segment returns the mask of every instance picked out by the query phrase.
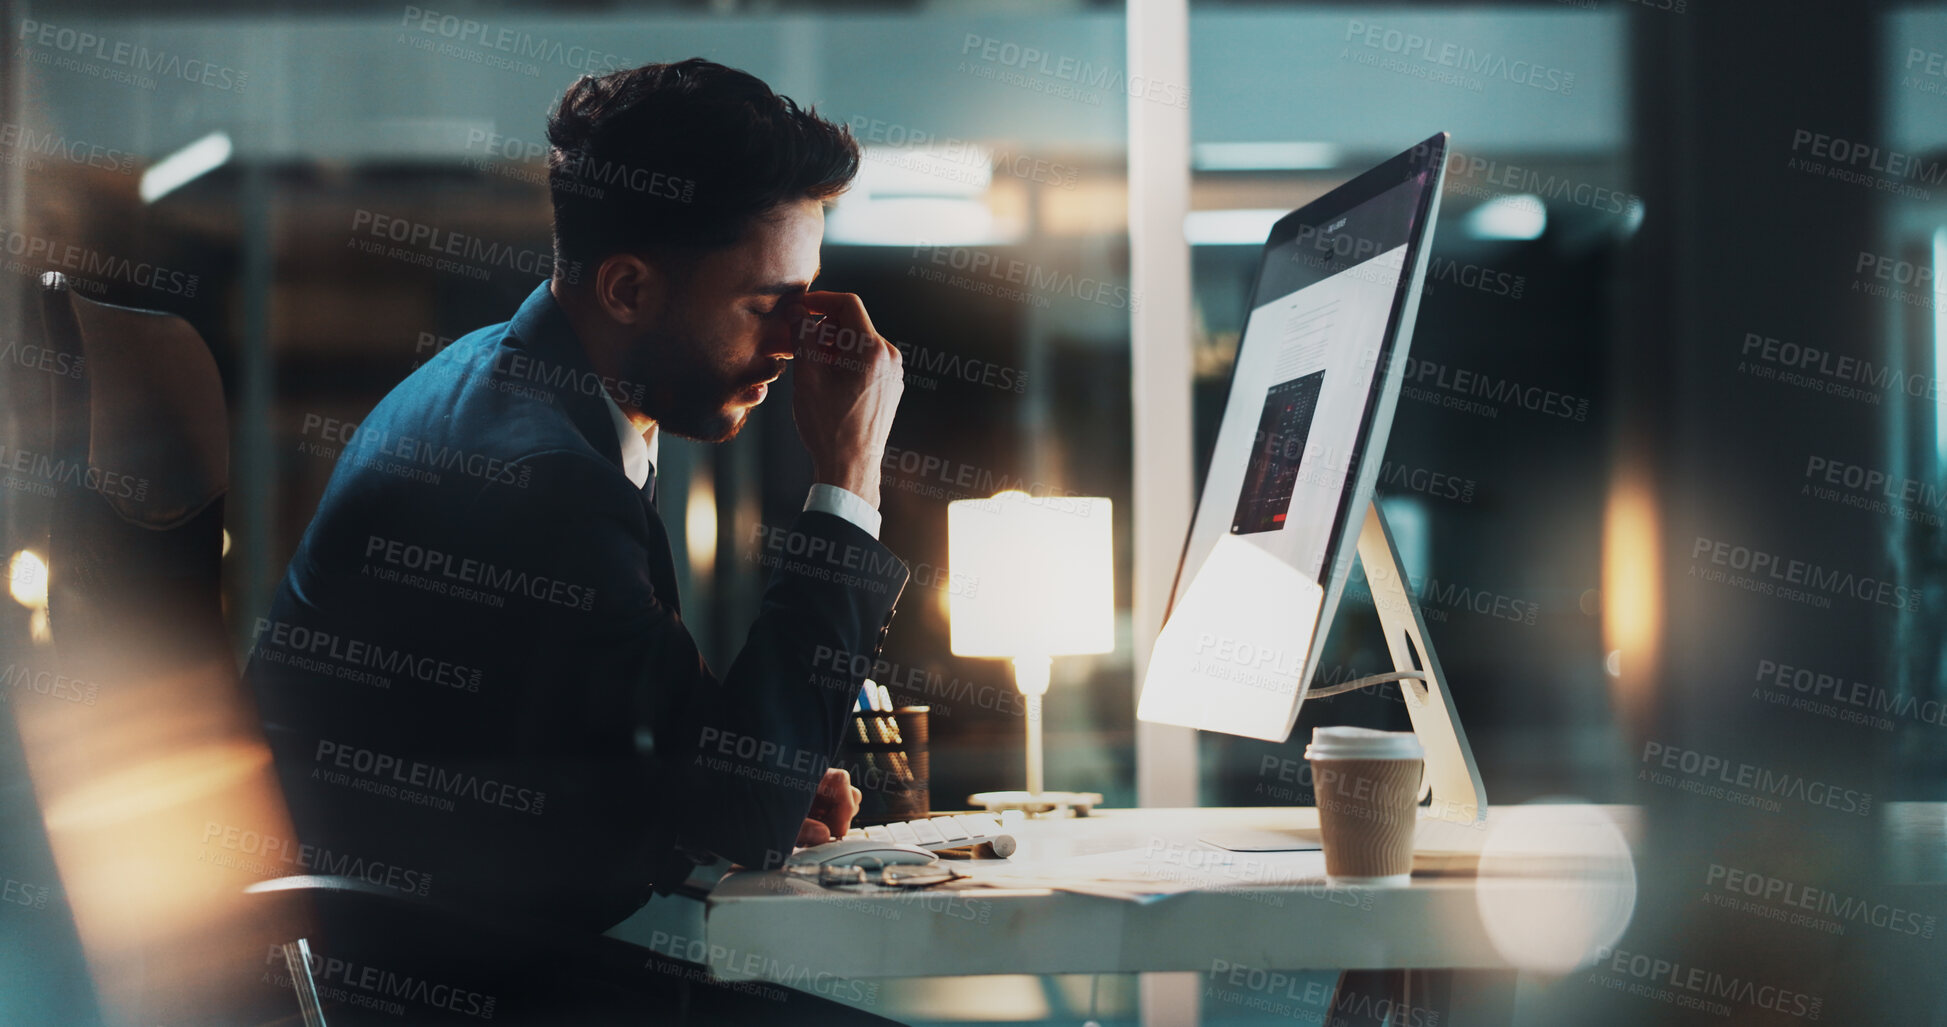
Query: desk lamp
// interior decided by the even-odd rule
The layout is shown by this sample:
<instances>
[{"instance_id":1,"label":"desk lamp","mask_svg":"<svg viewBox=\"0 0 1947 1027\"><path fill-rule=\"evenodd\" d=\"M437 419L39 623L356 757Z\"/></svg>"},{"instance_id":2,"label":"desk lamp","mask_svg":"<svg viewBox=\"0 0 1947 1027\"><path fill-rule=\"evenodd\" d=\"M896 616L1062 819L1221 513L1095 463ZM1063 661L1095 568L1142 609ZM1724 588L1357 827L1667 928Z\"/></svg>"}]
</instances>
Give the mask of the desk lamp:
<instances>
[{"instance_id":1,"label":"desk lamp","mask_svg":"<svg viewBox=\"0 0 1947 1027\"><path fill-rule=\"evenodd\" d=\"M1042 698L1049 686L1053 656L1108 653L1114 649L1113 559L1110 499L1065 496L1035 497L1011 489L988 499L954 501L948 510L950 580L958 583L949 596L951 652L958 656L1011 659L1017 687L1025 698L1027 789L1020 792L983 792L970 797L971 803L991 809L1021 809L1033 812L1070 809L1082 814L1102 799L1098 793L1046 792L1043 781Z\"/></svg>"}]
</instances>

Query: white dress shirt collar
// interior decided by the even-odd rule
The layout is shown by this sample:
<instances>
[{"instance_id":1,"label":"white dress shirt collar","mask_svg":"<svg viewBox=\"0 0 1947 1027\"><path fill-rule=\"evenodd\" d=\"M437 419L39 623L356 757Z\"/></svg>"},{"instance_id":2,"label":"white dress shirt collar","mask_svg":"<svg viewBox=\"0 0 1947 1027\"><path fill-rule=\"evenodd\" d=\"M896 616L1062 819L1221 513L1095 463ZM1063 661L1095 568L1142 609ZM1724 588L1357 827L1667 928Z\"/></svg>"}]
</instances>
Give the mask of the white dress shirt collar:
<instances>
[{"instance_id":1,"label":"white dress shirt collar","mask_svg":"<svg viewBox=\"0 0 1947 1027\"><path fill-rule=\"evenodd\" d=\"M645 485L659 458L659 430L653 426L646 435L637 430L628 417L608 394L606 390L600 390L617 433L624 473L639 489Z\"/></svg>"}]
</instances>

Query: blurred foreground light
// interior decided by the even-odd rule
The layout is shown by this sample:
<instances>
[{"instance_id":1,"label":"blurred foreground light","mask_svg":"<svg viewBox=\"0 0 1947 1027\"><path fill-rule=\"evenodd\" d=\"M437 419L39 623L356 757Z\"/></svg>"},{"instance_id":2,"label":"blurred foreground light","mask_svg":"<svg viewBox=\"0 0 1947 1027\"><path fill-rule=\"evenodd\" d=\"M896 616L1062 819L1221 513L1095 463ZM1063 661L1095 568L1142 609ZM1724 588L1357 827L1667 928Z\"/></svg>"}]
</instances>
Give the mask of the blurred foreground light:
<instances>
[{"instance_id":1,"label":"blurred foreground light","mask_svg":"<svg viewBox=\"0 0 1947 1027\"><path fill-rule=\"evenodd\" d=\"M1510 963L1524 970L1561 974L1594 961L1602 951L1612 948L1629 924L1637 897L1637 876L1630 847L1618 823L1598 807L1537 805L1497 808L1489 822L1478 871L1476 898L1483 926L1495 949Z\"/></svg>"},{"instance_id":2,"label":"blurred foreground light","mask_svg":"<svg viewBox=\"0 0 1947 1027\"><path fill-rule=\"evenodd\" d=\"M1337 145L1323 142L1231 142L1195 144L1192 149L1193 169L1200 171L1245 171L1318 170L1336 168L1342 161L1342 150Z\"/></svg>"},{"instance_id":3,"label":"blurred foreground light","mask_svg":"<svg viewBox=\"0 0 1947 1027\"><path fill-rule=\"evenodd\" d=\"M46 643L51 641L51 629L48 610L44 607L40 607L33 610L29 622L30 640L36 643Z\"/></svg>"},{"instance_id":4,"label":"blurred foreground light","mask_svg":"<svg viewBox=\"0 0 1947 1027\"><path fill-rule=\"evenodd\" d=\"M249 705L240 696L234 663L226 651L161 667L136 635L127 646L73 651L87 700L73 703L52 695L24 697L14 709L20 742L63 891L105 1024L268 1022L208 1015L254 1001L266 942L306 936L301 908L270 908L247 899L243 889L258 877L283 871L276 860L247 860L218 842L225 835L279 839L284 853L296 852L266 744Z\"/></svg>"},{"instance_id":5,"label":"blurred foreground light","mask_svg":"<svg viewBox=\"0 0 1947 1027\"><path fill-rule=\"evenodd\" d=\"M170 813L227 792L270 766L269 749L253 742L238 741L172 751L163 757L105 769L77 787L48 797L44 811L45 824L52 831L117 826L152 818L168 819Z\"/></svg>"},{"instance_id":6,"label":"blurred foreground light","mask_svg":"<svg viewBox=\"0 0 1947 1027\"><path fill-rule=\"evenodd\" d=\"M1184 233L1189 245L1242 245L1259 246L1265 243L1274 224L1290 211L1281 209L1233 209L1192 211L1185 215Z\"/></svg>"},{"instance_id":7,"label":"blurred foreground light","mask_svg":"<svg viewBox=\"0 0 1947 1027\"><path fill-rule=\"evenodd\" d=\"M10 594L19 604L35 609L45 608L48 597L47 565L35 551L23 549L12 556L9 564Z\"/></svg>"},{"instance_id":8,"label":"blurred foreground light","mask_svg":"<svg viewBox=\"0 0 1947 1027\"><path fill-rule=\"evenodd\" d=\"M230 534L225 528L222 532L221 555L225 556L229 555L232 545L232 539Z\"/></svg>"},{"instance_id":9,"label":"blurred foreground light","mask_svg":"<svg viewBox=\"0 0 1947 1027\"><path fill-rule=\"evenodd\" d=\"M218 168L229 161L233 153L233 144L226 132L213 132L160 160L143 172L138 189L142 202L151 204L177 189Z\"/></svg>"},{"instance_id":10,"label":"blurred foreground light","mask_svg":"<svg viewBox=\"0 0 1947 1027\"><path fill-rule=\"evenodd\" d=\"M1604 662L1606 672L1612 677L1621 678L1621 659L1622 655L1620 650L1612 650L1607 655Z\"/></svg>"},{"instance_id":11,"label":"blurred foreground light","mask_svg":"<svg viewBox=\"0 0 1947 1027\"><path fill-rule=\"evenodd\" d=\"M1474 238L1502 240L1531 240L1539 238L1545 230L1547 222L1546 207L1541 197L1530 194L1517 194L1493 199L1481 204L1468 214L1464 222L1464 230Z\"/></svg>"}]
</instances>

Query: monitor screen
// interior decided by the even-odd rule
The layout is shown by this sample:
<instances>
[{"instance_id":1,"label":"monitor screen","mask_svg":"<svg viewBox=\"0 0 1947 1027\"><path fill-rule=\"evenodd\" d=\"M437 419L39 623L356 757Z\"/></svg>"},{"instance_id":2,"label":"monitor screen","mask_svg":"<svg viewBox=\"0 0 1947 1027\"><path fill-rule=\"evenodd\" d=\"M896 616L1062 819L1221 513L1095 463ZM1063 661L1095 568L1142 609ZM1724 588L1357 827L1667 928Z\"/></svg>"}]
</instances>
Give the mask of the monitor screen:
<instances>
[{"instance_id":1,"label":"monitor screen","mask_svg":"<svg viewBox=\"0 0 1947 1027\"><path fill-rule=\"evenodd\" d=\"M1264 247L1227 401L1173 590L1169 617L1150 661L1139 717L1281 741L1289 733L1350 565L1391 422L1444 163L1444 134L1392 159L1279 221Z\"/></svg>"}]
</instances>

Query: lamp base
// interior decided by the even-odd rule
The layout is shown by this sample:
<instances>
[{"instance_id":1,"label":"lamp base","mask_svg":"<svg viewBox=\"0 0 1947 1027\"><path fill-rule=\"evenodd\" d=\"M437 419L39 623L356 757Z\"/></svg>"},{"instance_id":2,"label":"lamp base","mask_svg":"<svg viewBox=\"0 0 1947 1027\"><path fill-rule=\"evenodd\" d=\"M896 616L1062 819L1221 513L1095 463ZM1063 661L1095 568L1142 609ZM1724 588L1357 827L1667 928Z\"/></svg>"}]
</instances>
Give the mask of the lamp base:
<instances>
[{"instance_id":1,"label":"lamp base","mask_svg":"<svg viewBox=\"0 0 1947 1027\"><path fill-rule=\"evenodd\" d=\"M1041 791L994 791L973 794L969 798L969 803L992 812L1007 810L1022 810L1032 814L1060 813L1064 815L1088 816L1094 806L1103 803L1103 795L1096 793Z\"/></svg>"}]
</instances>

